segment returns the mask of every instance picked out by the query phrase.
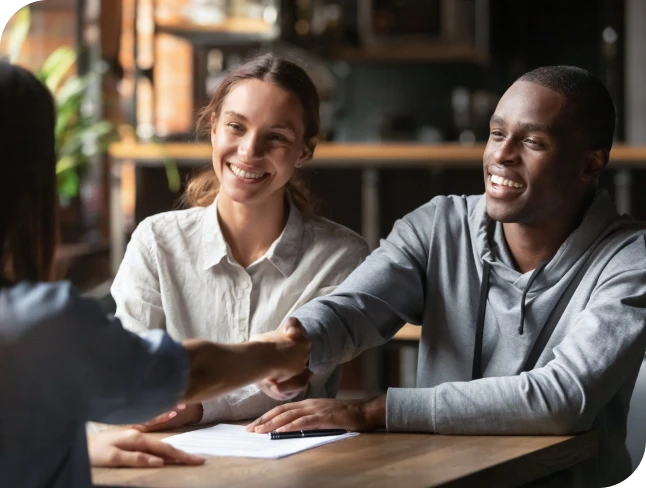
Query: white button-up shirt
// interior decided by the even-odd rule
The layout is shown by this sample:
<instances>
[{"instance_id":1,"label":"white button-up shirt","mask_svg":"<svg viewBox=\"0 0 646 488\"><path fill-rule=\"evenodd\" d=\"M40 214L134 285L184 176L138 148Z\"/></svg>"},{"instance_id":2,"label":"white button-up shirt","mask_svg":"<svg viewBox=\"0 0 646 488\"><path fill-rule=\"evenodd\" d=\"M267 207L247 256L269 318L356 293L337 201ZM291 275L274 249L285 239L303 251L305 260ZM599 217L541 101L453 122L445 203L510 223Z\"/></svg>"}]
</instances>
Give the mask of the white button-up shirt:
<instances>
[{"instance_id":1,"label":"white button-up shirt","mask_svg":"<svg viewBox=\"0 0 646 488\"><path fill-rule=\"evenodd\" d=\"M140 333L153 329L164 329L175 339L202 338L221 343L245 342L253 335L275 330L292 311L314 298L331 292L363 261L369 249L360 236L344 227L319 217L304 217L292 203L284 231L263 256L245 269L235 261L219 225L216 200L211 206L163 213L147 218L135 230L111 290L117 305L117 315L127 329ZM219 398L205 402L202 422L243 420L257 417L280 403L268 397L252 385ZM307 394L310 398L335 396L338 386L338 374L329 371L311 378Z\"/></svg>"}]
</instances>

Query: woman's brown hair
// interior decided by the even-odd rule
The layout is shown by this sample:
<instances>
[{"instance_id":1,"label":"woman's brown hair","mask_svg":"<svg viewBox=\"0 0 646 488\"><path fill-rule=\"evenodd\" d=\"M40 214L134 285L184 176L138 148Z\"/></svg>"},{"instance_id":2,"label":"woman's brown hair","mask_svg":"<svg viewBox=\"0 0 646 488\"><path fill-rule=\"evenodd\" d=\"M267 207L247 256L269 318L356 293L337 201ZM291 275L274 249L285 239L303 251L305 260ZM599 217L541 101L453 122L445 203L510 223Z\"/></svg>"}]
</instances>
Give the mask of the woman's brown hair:
<instances>
[{"instance_id":1,"label":"woman's brown hair","mask_svg":"<svg viewBox=\"0 0 646 488\"><path fill-rule=\"evenodd\" d=\"M319 111L319 98L317 90L311 79L301 67L281 57L269 53L254 57L232 70L216 89L209 104L200 112L197 123L198 133L210 134L212 116L219 117L224 99L233 87L240 81L254 79L270 82L289 92L298 98L302 107L304 127L304 140L311 158L315 149L320 126ZM209 168L191 180L181 201L185 207L208 206L213 202L219 191L219 182L213 170ZM295 170L286 186L295 205L304 213L313 213L309 192Z\"/></svg>"},{"instance_id":2,"label":"woman's brown hair","mask_svg":"<svg viewBox=\"0 0 646 488\"><path fill-rule=\"evenodd\" d=\"M56 227L57 197L56 188L54 128L55 124L55 106L51 95L45 86L26 70L0 61L0 243L0 281L7 282L26 280L37 281L49 280L52 276L52 267L57 235Z\"/></svg>"}]
</instances>

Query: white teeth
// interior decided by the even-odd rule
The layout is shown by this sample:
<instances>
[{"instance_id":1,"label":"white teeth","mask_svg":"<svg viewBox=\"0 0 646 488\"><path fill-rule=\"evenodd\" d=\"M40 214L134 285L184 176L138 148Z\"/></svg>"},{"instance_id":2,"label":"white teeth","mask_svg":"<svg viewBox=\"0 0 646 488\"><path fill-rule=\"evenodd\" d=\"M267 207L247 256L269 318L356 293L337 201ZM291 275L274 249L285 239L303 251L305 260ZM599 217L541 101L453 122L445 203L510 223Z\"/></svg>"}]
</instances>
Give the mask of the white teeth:
<instances>
[{"instance_id":1,"label":"white teeth","mask_svg":"<svg viewBox=\"0 0 646 488\"><path fill-rule=\"evenodd\" d=\"M523 188L523 185L520 183L512 181L513 180L506 179L496 175L490 175L491 181L496 184L499 185L503 185L508 186L514 188Z\"/></svg>"},{"instance_id":2,"label":"white teeth","mask_svg":"<svg viewBox=\"0 0 646 488\"><path fill-rule=\"evenodd\" d=\"M245 171L239 168L234 165L229 163L229 166L232 171L236 176L247 179L256 179L260 178L264 176L264 173L256 173Z\"/></svg>"}]
</instances>

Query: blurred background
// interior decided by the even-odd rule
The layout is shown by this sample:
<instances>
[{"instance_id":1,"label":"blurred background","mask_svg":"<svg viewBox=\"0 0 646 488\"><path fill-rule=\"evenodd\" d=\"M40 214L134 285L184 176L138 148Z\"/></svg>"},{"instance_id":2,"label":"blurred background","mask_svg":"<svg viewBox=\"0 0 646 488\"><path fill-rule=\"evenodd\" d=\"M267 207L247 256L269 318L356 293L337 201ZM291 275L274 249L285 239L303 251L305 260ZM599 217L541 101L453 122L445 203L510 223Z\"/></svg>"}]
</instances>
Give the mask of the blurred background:
<instances>
[{"instance_id":1,"label":"blurred background","mask_svg":"<svg viewBox=\"0 0 646 488\"><path fill-rule=\"evenodd\" d=\"M475 194L483 192L482 153L488 134L488 121L500 96L517 77L537 66L563 64L583 67L600 77L613 95L618 115L615 146L603 182L621 211L646 220L646 92L646 0L543 0L539 2L503 0L43 0L14 15L0 38L0 55L37 72L56 95L59 114L57 131L58 175L61 198L62 241L57 257L58 275L95 294L105 294L133 229L147 215L173 209L190 174L210 163L210 148L193 133L196 112L205 105L224 73L254 52L275 50L305 66L321 92L322 141L304 174L319 203L320 213L362 234L373 248L389 232L395 220L439 194ZM416 356L414 331L369 357L357 360L344 369L344 392L384 390L387 386L413 386Z\"/></svg>"}]
</instances>

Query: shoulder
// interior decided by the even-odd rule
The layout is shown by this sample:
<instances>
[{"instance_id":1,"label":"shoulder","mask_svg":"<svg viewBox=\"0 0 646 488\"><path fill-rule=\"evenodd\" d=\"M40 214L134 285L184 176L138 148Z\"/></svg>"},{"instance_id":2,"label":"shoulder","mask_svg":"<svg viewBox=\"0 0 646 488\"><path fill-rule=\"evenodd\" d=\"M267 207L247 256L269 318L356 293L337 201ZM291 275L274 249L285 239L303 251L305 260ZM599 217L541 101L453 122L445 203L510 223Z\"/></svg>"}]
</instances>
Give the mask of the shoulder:
<instances>
[{"instance_id":1,"label":"shoulder","mask_svg":"<svg viewBox=\"0 0 646 488\"><path fill-rule=\"evenodd\" d=\"M608 233L600 250L601 255L606 255L608 259L603 274L607 277L631 271L646 271L646 223L632 220L619 219L613 226L612 231Z\"/></svg>"},{"instance_id":2,"label":"shoulder","mask_svg":"<svg viewBox=\"0 0 646 488\"><path fill-rule=\"evenodd\" d=\"M71 283L64 281L53 283L44 283L22 282L5 288L0 291L0 315L3 326L23 327L27 329L31 326L45 322L55 321L63 319L67 320L74 314L74 310L80 304L80 297Z\"/></svg>"},{"instance_id":3,"label":"shoulder","mask_svg":"<svg viewBox=\"0 0 646 488\"><path fill-rule=\"evenodd\" d=\"M321 217L317 216L311 216L309 217L304 217L304 234L310 245L325 247L335 249L343 249L350 252L354 252L366 255L368 254L368 246L365 240L360 235L344 226Z\"/></svg>"},{"instance_id":4,"label":"shoulder","mask_svg":"<svg viewBox=\"0 0 646 488\"><path fill-rule=\"evenodd\" d=\"M191 242L190 237L195 235L200 231L202 219L205 212L209 207L195 207L190 209L165 212L148 217L139 224L133 233L132 238L149 247L163 247L172 246L178 239L184 242Z\"/></svg>"},{"instance_id":5,"label":"shoulder","mask_svg":"<svg viewBox=\"0 0 646 488\"><path fill-rule=\"evenodd\" d=\"M404 216L402 220L420 234L430 232L437 226L468 226L468 220L477 210L481 201L484 197L481 195L463 196L453 195L447 195L445 196L438 196Z\"/></svg>"}]
</instances>

